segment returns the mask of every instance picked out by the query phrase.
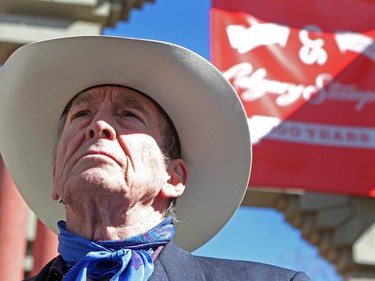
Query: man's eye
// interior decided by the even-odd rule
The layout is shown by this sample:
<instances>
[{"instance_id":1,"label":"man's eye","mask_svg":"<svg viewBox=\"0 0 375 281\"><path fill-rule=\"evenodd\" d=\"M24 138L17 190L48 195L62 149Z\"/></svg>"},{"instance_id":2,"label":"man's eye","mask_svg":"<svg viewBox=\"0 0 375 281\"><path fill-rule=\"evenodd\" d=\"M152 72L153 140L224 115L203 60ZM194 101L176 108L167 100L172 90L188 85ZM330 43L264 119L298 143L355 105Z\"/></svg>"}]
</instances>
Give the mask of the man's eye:
<instances>
[{"instance_id":1,"label":"man's eye","mask_svg":"<svg viewBox=\"0 0 375 281\"><path fill-rule=\"evenodd\" d=\"M83 110L78 112L74 114L73 114L72 118L73 120L79 118L85 117L88 116L89 112L85 110Z\"/></svg>"},{"instance_id":2,"label":"man's eye","mask_svg":"<svg viewBox=\"0 0 375 281\"><path fill-rule=\"evenodd\" d=\"M124 118L122 119L134 122L138 122L145 123L145 121L141 115L132 111L123 111L121 114L121 118Z\"/></svg>"},{"instance_id":3,"label":"man's eye","mask_svg":"<svg viewBox=\"0 0 375 281\"><path fill-rule=\"evenodd\" d=\"M138 115L132 112L128 111L124 111L122 114L123 117L132 118L141 119Z\"/></svg>"}]
</instances>

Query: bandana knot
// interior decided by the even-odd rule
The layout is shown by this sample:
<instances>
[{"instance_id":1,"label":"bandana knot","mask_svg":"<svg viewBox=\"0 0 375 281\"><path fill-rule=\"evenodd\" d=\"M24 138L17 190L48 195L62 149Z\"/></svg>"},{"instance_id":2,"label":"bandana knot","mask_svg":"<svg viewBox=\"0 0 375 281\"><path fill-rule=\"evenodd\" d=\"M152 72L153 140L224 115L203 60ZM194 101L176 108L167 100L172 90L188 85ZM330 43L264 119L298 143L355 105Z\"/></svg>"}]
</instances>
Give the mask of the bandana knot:
<instances>
[{"instance_id":1,"label":"bandana knot","mask_svg":"<svg viewBox=\"0 0 375 281\"><path fill-rule=\"evenodd\" d=\"M112 281L131 280L148 280L152 274L154 269L153 261L151 256L158 246L164 245L170 241L176 233L171 218L165 218L160 224L143 234L122 240L98 241L94 242L66 231L66 225L64 221L59 221L58 226L60 230L58 251L64 260L67 266L71 268L62 280L66 281L86 281L87 277L100 280L103 279Z\"/></svg>"},{"instance_id":2,"label":"bandana knot","mask_svg":"<svg viewBox=\"0 0 375 281\"><path fill-rule=\"evenodd\" d=\"M122 258L130 251L128 250L121 249L115 252L110 253L110 260L113 262L117 262L122 261Z\"/></svg>"}]
</instances>

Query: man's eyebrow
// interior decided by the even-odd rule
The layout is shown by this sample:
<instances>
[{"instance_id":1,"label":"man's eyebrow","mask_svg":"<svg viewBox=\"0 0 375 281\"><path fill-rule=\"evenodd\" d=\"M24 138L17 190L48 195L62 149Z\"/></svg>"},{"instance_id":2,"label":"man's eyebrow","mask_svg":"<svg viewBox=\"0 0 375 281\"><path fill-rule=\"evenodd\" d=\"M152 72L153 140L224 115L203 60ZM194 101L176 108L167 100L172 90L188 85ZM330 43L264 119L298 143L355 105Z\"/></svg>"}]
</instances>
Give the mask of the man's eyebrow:
<instances>
[{"instance_id":1,"label":"man's eyebrow","mask_svg":"<svg viewBox=\"0 0 375 281\"><path fill-rule=\"evenodd\" d=\"M150 117L149 113L145 106L142 102L128 94L127 92L116 92L115 97L120 103L121 104L129 108L135 109L136 110L148 117ZM94 93L89 90L87 90L77 95L73 100L71 104L70 108L74 106L85 104L88 104L96 101L94 100L98 98L98 95ZM143 97L146 98L147 100L147 97ZM153 103L153 101L150 102Z\"/></svg>"},{"instance_id":2,"label":"man's eyebrow","mask_svg":"<svg viewBox=\"0 0 375 281\"><path fill-rule=\"evenodd\" d=\"M94 99L95 101L95 96L92 92L88 91L86 91L77 95L72 102L72 106L76 106L82 104L92 102Z\"/></svg>"}]
</instances>

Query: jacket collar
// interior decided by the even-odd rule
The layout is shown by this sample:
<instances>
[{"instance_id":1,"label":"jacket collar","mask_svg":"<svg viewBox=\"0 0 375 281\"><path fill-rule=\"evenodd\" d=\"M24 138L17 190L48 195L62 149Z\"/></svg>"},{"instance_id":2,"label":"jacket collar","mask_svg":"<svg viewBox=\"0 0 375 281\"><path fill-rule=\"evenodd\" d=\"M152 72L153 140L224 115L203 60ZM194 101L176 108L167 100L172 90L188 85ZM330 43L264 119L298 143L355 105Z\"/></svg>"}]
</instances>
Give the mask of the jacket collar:
<instances>
[{"instance_id":1,"label":"jacket collar","mask_svg":"<svg viewBox=\"0 0 375 281\"><path fill-rule=\"evenodd\" d=\"M149 281L189 281L193 280L198 281L204 281L206 280L202 270L199 264L194 257L194 256L175 245L176 244L172 241L167 244L159 255L155 262L155 267L154 272Z\"/></svg>"}]
</instances>

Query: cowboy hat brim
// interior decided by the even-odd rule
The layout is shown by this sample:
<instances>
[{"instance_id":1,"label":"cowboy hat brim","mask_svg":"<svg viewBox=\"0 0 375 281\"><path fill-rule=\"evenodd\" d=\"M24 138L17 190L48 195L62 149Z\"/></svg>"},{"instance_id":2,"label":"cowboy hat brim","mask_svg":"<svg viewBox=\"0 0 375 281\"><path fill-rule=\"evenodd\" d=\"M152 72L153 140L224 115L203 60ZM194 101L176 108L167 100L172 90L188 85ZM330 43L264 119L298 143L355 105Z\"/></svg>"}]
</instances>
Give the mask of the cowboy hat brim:
<instances>
[{"instance_id":1,"label":"cowboy hat brim","mask_svg":"<svg viewBox=\"0 0 375 281\"><path fill-rule=\"evenodd\" d=\"M84 36L49 40L33 43L20 48L6 62L0 72L0 125L1 131L0 150L6 165L15 183L26 202L43 223L57 233L56 221L66 218L63 206L51 200L52 176L52 150L57 141L57 126L63 109L73 96L84 89L97 85L109 84L122 85L136 89L151 97L165 110L172 120L176 128L180 139L183 157L189 166L189 182L183 195L178 201L176 210L178 218L181 222L177 224L176 243L186 250L191 251L201 246L216 234L232 216L241 202L248 183L251 161L251 147L246 115L237 94L219 71L202 57L182 47L162 42L136 39L100 36Z\"/></svg>"}]
</instances>

